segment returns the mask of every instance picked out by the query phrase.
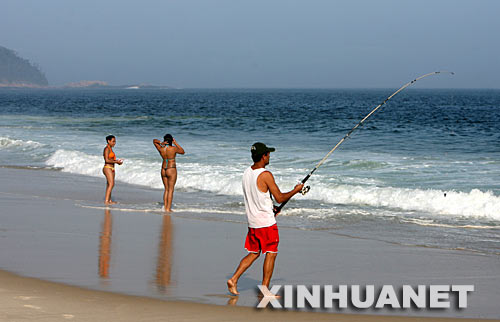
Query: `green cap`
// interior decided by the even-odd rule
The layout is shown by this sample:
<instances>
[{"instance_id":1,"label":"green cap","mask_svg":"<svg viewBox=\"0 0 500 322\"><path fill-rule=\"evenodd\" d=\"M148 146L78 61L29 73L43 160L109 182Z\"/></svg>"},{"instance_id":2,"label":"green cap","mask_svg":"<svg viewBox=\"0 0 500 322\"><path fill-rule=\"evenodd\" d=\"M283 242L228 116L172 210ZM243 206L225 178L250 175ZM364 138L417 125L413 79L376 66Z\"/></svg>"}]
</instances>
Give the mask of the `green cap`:
<instances>
[{"instance_id":1,"label":"green cap","mask_svg":"<svg viewBox=\"0 0 500 322\"><path fill-rule=\"evenodd\" d=\"M251 150L252 155L263 155L269 152L274 152L275 150L276 149L272 147L268 147L264 144L265 143L257 142L252 145Z\"/></svg>"}]
</instances>

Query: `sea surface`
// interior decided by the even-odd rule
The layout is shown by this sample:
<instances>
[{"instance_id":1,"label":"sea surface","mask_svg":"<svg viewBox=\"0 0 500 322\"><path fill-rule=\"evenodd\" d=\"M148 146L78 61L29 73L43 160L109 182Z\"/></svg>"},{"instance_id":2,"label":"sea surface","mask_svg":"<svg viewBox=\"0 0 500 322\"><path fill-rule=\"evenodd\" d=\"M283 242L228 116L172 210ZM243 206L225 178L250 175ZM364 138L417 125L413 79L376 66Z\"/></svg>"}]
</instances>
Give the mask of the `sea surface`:
<instances>
[{"instance_id":1,"label":"sea surface","mask_svg":"<svg viewBox=\"0 0 500 322\"><path fill-rule=\"evenodd\" d=\"M174 201L174 208L179 215L213 220L245 222L241 183L242 172L251 164L250 147L257 140L275 148L269 166L283 192L292 189L349 130L396 89L289 89L208 90L58 89L41 90L0 89L0 166L40 168L102 178L103 152L106 135L113 134L118 139L114 152L125 164L116 167L116 181L163 190L160 174L161 158L151 142L170 132L187 152L177 157L178 177L175 194L190 195L189 202ZM500 255L500 90L439 90L407 89L396 96L345 141L314 174L307 183L312 189L304 196L298 195L286 205L279 219L280 225L302 229L328 231L332 233L399 244L462 250L472 252ZM124 208L160 212L162 205L160 192L157 203L131 204L114 196Z\"/></svg>"}]
</instances>

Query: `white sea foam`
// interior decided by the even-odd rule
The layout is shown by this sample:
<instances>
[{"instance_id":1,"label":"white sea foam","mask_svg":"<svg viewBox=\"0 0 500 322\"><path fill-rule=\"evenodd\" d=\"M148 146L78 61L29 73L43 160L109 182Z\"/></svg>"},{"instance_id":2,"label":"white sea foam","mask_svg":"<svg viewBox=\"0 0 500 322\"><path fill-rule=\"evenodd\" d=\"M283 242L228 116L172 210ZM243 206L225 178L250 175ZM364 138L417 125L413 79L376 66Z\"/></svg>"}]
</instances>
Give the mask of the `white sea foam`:
<instances>
[{"instance_id":1,"label":"white sea foam","mask_svg":"<svg viewBox=\"0 0 500 322\"><path fill-rule=\"evenodd\" d=\"M176 188L191 190L204 190L226 195L241 195L241 190L240 173L231 176L231 169L219 166L204 165L197 163L184 163L178 166L179 176L176 184ZM91 155L77 151L59 149L51 155L46 162L48 166L60 168L65 172L92 176L97 177L102 177L103 160L102 156ZM160 174L160 162L150 162L138 159L125 159L123 165L116 165L116 180L119 181L158 189L162 189L163 185ZM226 171L225 175L222 171Z\"/></svg>"},{"instance_id":2,"label":"white sea foam","mask_svg":"<svg viewBox=\"0 0 500 322\"><path fill-rule=\"evenodd\" d=\"M35 149L44 146L44 144L35 141L27 140L12 139L7 137L0 137L0 149L13 148L17 148L23 150L21 151L26 151Z\"/></svg>"},{"instance_id":3,"label":"white sea foam","mask_svg":"<svg viewBox=\"0 0 500 322\"><path fill-rule=\"evenodd\" d=\"M401 223L402 222L410 223L422 226L444 227L445 228L457 228L478 229L500 229L500 226L482 225L457 225L447 224L437 223L432 220L425 220L413 218L409 218L407 219L401 219Z\"/></svg>"},{"instance_id":4,"label":"white sea foam","mask_svg":"<svg viewBox=\"0 0 500 322\"><path fill-rule=\"evenodd\" d=\"M125 208L118 205L110 206L97 206L81 204L77 204L77 206L84 208L109 210L127 212L141 212L156 213L160 213L160 214L164 213L164 211L163 207L161 208L145 208L137 207Z\"/></svg>"},{"instance_id":5,"label":"white sea foam","mask_svg":"<svg viewBox=\"0 0 500 322\"><path fill-rule=\"evenodd\" d=\"M175 211L178 212L200 213L204 214L204 213L225 214L232 215L236 214L244 216L245 212L244 211L232 210L223 210L211 208L188 208L176 207Z\"/></svg>"},{"instance_id":6,"label":"white sea foam","mask_svg":"<svg viewBox=\"0 0 500 322\"><path fill-rule=\"evenodd\" d=\"M365 206L394 209L401 211L414 211L430 214L484 218L496 220L500 220L500 198L489 191L484 192L474 188L470 192L449 191L445 192L440 190L385 187L371 185L323 183L319 182L315 184L305 199L316 200L332 204L354 206ZM184 162L178 165L179 176L176 187L187 190L202 190L225 195L241 195L241 168L190 162ZM47 165L60 168L65 172L102 177L103 156L90 155L79 151L58 150L46 161ZM163 185L160 175L160 163L147 161L139 159L127 159L122 166L116 166L116 180L128 183L161 189ZM286 182L281 186L286 187L294 186L292 182Z\"/></svg>"},{"instance_id":7,"label":"white sea foam","mask_svg":"<svg viewBox=\"0 0 500 322\"><path fill-rule=\"evenodd\" d=\"M417 211L434 214L445 215L454 215L470 217L483 217L496 220L500 220L500 197L495 195L490 191L483 192L477 189L473 189L469 192L444 191L431 189L427 190L402 188L361 186L338 185L333 187L325 187L320 184L310 192L308 198L313 199L318 199L329 203L351 205L366 205L374 207L385 207L404 210L405 211Z\"/></svg>"},{"instance_id":8,"label":"white sea foam","mask_svg":"<svg viewBox=\"0 0 500 322\"><path fill-rule=\"evenodd\" d=\"M82 152L76 151L62 150L58 150L50 156L46 162L47 165L52 167L61 168L63 172L67 172L72 173L93 176L97 176L102 175L102 157L94 156L86 154Z\"/></svg>"}]
</instances>

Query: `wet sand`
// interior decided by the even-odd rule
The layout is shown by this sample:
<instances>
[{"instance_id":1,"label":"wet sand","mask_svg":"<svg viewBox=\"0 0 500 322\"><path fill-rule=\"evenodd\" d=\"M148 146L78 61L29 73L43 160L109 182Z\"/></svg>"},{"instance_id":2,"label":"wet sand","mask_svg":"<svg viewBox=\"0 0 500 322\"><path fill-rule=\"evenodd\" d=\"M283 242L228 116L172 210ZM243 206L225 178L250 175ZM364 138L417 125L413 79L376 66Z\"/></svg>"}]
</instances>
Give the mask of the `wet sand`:
<instances>
[{"instance_id":1,"label":"wet sand","mask_svg":"<svg viewBox=\"0 0 500 322\"><path fill-rule=\"evenodd\" d=\"M0 168L0 268L26 277L21 277L2 272L0 276L1 319L9 322L32 317L37 320L55 321L59 319L151 321L169 315L174 320L247 320L256 318L278 320L302 319L341 319L359 321L363 318L390 321L384 315L486 318L499 318L500 294L496 291L500 284L499 257L460 251L406 246L336 235L328 232L280 228L280 250L272 284L331 284L392 285L396 288L405 284L474 284L476 291L469 296L469 307L464 310L341 310L345 314L268 311L262 312L253 308L257 304L256 287L261 278L262 258L240 279L239 288L242 294L237 298L229 297L224 283L245 253L243 247L246 226L238 216L234 222L193 219L187 212L168 215L155 211L123 211L139 204L150 210L160 209L161 191L118 183L113 194L120 204L110 208L102 207L105 180L67 174L55 171ZM193 194L177 192L176 198L193 198ZM74 285L68 286L31 279L27 277ZM366 314L381 315L375 318Z\"/></svg>"},{"instance_id":2,"label":"wet sand","mask_svg":"<svg viewBox=\"0 0 500 322\"><path fill-rule=\"evenodd\" d=\"M305 312L262 310L246 307L210 305L178 301L165 301L142 297L129 296L120 294L90 290L19 276L0 270L0 321L8 321L12 322L33 320L38 321L141 321L249 321L258 319L260 321L320 321L358 322L394 322L398 321L407 322L423 321L427 322L450 321L478 321L475 319L439 318L398 317L349 314L313 313Z\"/></svg>"}]
</instances>

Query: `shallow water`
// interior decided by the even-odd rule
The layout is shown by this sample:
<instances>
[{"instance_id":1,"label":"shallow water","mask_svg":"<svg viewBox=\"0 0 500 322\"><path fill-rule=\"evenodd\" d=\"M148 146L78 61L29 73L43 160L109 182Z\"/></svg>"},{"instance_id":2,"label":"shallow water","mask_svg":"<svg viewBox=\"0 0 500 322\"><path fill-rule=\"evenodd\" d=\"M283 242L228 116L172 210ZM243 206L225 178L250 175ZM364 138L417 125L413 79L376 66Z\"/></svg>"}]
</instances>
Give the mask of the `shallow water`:
<instances>
[{"instance_id":1,"label":"shallow water","mask_svg":"<svg viewBox=\"0 0 500 322\"><path fill-rule=\"evenodd\" d=\"M395 90L57 90L0 90L0 165L53 168L64 172L101 177L104 137L109 134L117 135L116 155L126 161L116 169L117 180L150 188L162 188L159 172L161 160L151 141L171 132L188 153L178 157L178 193L197 193L186 203L176 199L175 208L192 216L209 216L216 220L244 221L241 191L241 173L251 163L249 148L254 141L262 141L278 150L272 154L270 167L283 191L291 189L358 121ZM310 179L311 191L305 196L296 196L282 212L281 225L311 230L326 230L347 235L404 244L468 250L500 255L500 90L421 90L409 89L395 97L347 140ZM162 205L155 203L129 204L125 208L155 211Z\"/></svg>"}]
</instances>

